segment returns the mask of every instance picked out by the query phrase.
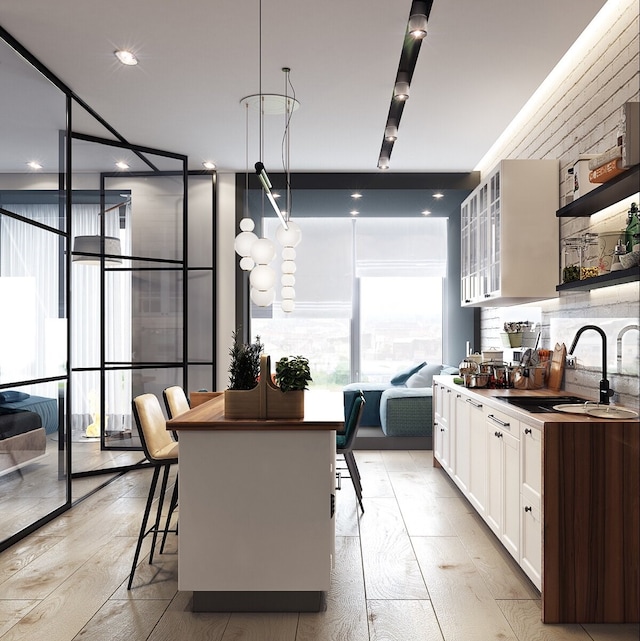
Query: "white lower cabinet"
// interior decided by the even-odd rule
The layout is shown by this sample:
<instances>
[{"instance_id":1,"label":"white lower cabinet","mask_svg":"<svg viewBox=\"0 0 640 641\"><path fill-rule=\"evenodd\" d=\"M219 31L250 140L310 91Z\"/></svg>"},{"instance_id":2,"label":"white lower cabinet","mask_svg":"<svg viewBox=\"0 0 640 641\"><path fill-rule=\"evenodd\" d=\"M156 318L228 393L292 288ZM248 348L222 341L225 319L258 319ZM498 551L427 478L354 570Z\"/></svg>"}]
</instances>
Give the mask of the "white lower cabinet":
<instances>
[{"instance_id":1,"label":"white lower cabinet","mask_svg":"<svg viewBox=\"0 0 640 641\"><path fill-rule=\"evenodd\" d=\"M438 451L434 445L434 455L475 509L479 513L537 588L541 589L542 554L541 491L542 465L541 432L502 412L495 405L500 402L482 398L442 377L443 381L437 383L440 408L448 407L445 435L449 438L449 453L445 455L446 447L441 440Z\"/></svg>"},{"instance_id":2,"label":"white lower cabinet","mask_svg":"<svg viewBox=\"0 0 640 641\"><path fill-rule=\"evenodd\" d=\"M521 493L520 497L522 522L521 526L520 559L520 565L537 588L541 589L542 575L542 538L541 505L542 454L541 439L542 435L539 430L525 425L521 425Z\"/></svg>"},{"instance_id":3,"label":"white lower cabinet","mask_svg":"<svg viewBox=\"0 0 640 641\"><path fill-rule=\"evenodd\" d=\"M520 534L520 483L519 422L487 407L486 425L487 439L487 491L485 519L514 559L519 560Z\"/></svg>"},{"instance_id":4,"label":"white lower cabinet","mask_svg":"<svg viewBox=\"0 0 640 641\"><path fill-rule=\"evenodd\" d=\"M486 485L487 470L486 447L487 442L483 404L471 398L466 398L465 401L469 407L469 428L470 462L468 493L467 497L479 514L485 518L486 502Z\"/></svg>"},{"instance_id":5,"label":"white lower cabinet","mask_svg":"<svg viewBox=\"0 0 640 641\"><path fill-rule=\"evenodd\" d=\"M453 433L454 459L455 466L452 472L452 477L457 486L466 496L468 492L470 473L470 411L471 407L466 396L460 392L456 392L455 404L456 408L456 421L452 428Z\"/></svg>"}]
</instances>

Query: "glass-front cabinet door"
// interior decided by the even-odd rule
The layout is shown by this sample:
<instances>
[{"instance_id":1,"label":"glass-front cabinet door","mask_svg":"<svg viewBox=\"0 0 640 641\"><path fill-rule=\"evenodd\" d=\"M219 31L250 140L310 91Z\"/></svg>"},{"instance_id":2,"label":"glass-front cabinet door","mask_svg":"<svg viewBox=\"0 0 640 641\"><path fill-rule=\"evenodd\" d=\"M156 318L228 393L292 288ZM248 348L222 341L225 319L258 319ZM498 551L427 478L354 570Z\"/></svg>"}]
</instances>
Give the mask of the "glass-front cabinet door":
<instances>
[{"instance_id":1,"label":"glass-front cabinet door","mask_svg":"<svg viewBox=\"0 0 640 641\"><path fill-rule=\"evenodd\" d=\"M501 284L500 280L501 268L501 228L500 213L501 209L500 204L500 171L496 171L490 179L490 192L488 232L488 257L487 261L489 274L487 291L485 293L491 295L495 295L500 292Z\"/></svg>"}]
</instances>

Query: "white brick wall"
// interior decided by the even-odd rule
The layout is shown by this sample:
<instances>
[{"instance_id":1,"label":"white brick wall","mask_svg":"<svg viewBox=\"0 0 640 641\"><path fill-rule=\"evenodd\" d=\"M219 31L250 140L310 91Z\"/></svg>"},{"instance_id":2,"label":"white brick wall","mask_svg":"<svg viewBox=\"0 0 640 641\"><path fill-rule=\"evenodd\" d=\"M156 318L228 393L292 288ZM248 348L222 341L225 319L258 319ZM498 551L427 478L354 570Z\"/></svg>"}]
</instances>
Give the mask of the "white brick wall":
<instances>
[{"instance_id":1,"label":"white brick wall","mask_svg":"<svg viewBox=\"0 0 640 641\"><path fill-rule=\"evenodd\" d=\"M522 111L528 110L517 128L493 147L478 167L484 175L502 158L560 158L560 194L565 192L564 179L580 153L600 153L614 145L621 107L624 102L640 100L639 17L637 0L609 0L603 11L609 14L605 30L581 42L576 61L562 74L560 82L543 97L538 96ZM588 292L561 293L560 298L540 303L542 328L541 347L552 348L555 342L564 342L569 346L577 329L586 323L601 326L607 334L607 373L618 402L637 408L640 403L639 366L640 332L633 330L625 332L621 342L622 360L617 359L618 335L628 325L640 325L640 286L637 282ZM565 373L565 389L597 399L601 365L601 340L596 332L584 332L576 349L577 369ZM577 219L559 219L561 238L581 234L585 231L620 230L625 225L627 204L605 214ZM482 348L501 347L499 334L505 312L499 308L482 309L481 320ZM524 309L522 320L528 319Z\"/></svg>"}]
</instances>

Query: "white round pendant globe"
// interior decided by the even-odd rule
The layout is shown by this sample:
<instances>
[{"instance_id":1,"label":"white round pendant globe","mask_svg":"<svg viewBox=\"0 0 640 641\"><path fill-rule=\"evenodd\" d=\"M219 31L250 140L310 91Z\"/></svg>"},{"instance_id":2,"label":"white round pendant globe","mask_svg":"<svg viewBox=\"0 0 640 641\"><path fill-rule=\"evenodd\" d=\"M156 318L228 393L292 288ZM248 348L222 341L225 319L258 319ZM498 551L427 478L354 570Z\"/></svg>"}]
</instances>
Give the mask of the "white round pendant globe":
<instances>
[{"instance_id":1,"label":"white round pendant globe","mask_svg":"<svg viewBox=\"0 0 640 641\"><path fill-rule=\"evenodd\" d=\"M281 297L283 300L288 299L294 300L296 296L295 295L295 291L294 287L286 286L281 288Z\"/></svg>"},{"instance_id":2,"label":"white round pendant globe","mask_svg":"<svg viewBox=\"0 0 640 641\"><path fill-rule=\"evenodd\" d=\"M293 287L295 284L295 276L292 274L288 273L284 273L281 277L281 285L284 286Z\"/></svg>"},{"instance_id":3,"label":"white round pendant globe","mask_svg":"<svg viewBox=\"0 0 640 641\"><path fill-rule=\"evenodd\" d=\"M292 247L284 247L281 253L283 261L284 260L295 260L296 256L296 252L294 248Z\"/></svg>"},{"instance_id":4,"label":"white round pendant globe","mask_svg":"<svg viewBox=\"0 0 640 641\"><path fill-rule=\"evenodd\" d=\"M241 269L245 271L250 271L254 268L255 264L255 263L252 258L248 256L243 256L245 257L242 257L239 263Z\"/></svg>"},{"instance_id":5,"label":"white round pendant globe","mask_svg":"<svg viewBox=\"0 0 640 641\"><path fill-rule=\"evenodd\" d=\"M273 242L266 238L259 238L251 247L250 255L257 265L265 265L272 261L275 256L275 248Z\"/></svg>"},{"instance_id":6,"label":"white round pendant globe","mask_svg":"<svg viewBox=\"0 0 640 641\"><path fill-rule=\"evenodd\" d=\"M276 230L276 237L279 243L283 246L290 247L294 247L298 245L301 239L301 228L294 222L288 220L288 230L281 226Z\"/></svg>"},{"instance_id":7,"label":"white round pendant globe","mask_svg":"<svg viewBox=\"0 0 640 641\"><path fill-rule=\"evenodd\" d=\"M295 262L291 261L283 261L281 265L281 270L283 274L294 274L296 271L296 266Z\"/></svg>"},{"instance_id":8,"label":"white round pendant globe","mask_svg":"<svg viewBox=\"0 0 640 641\"><path fill-rule=\"evenodd\" d=\"M264 291L273 288L275 284L276 276L275 270L267 265L258 265L251 271L250 278L250 283L253 288Z\"/></svg>"},{"instance_id":9,"label":"white round pendant globe","mask_svg":"<svg viewBox=\"0 0 640 641\"><path fill-rule=\"evenodd\" d=\"M236 237L234 243L234 248L237 254L243 257L250 256L253 244L258 241L258 237L251 231L241 231Z\"/></svg>"},{"instance_id":10,"label":"white round pendant globe","mask_svg":"<svg viewBox=\"0 0 640 641\"><path fill-rule=\"evenodd\" d=\"M260 307L267 307L273 303L275 299L275 289L269 289L265 291L252 288L250 292L250 297L254 304Z\"/></svg>"},{"instance_id":11,"label":"white round pendant globe","mask_svg":"<svg viewBox=\"0 0 640 641\"><path fill-rule=\"evenodd\" d=\"M250 218L242 218L239 224L241 231L246 231L250 232L254 230L255 226L255 225L254 221Z\"/></svg>"},{"instance_id":12,"label":"white round pendant globe","mask_svg":"<svg viewBox=\"0 0 640 641\"><path fill-rule=\"evenodd\" d=\"M293 312L295 308L295 303L293 300L289 299L284 299L281 303L281 307L284 312L289 313Z\"/></svg>"}]
</instances>

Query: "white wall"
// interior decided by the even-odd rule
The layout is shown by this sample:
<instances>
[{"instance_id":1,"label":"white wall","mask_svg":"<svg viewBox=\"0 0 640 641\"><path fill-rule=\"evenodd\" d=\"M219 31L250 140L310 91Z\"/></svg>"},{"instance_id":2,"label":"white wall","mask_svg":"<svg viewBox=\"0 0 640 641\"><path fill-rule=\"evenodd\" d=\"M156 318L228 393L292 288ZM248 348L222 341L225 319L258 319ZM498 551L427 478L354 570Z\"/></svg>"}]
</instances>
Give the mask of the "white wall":
<instances>
[{"instance_id":1,"label":"white wall","mask_svg":"<svg viewBox=\"0 0 640 641\"><path fill-rule=\"evenodd\" d=\"M485 174L502 158L560 158L560 194L564 193L567 170L582 153L601 153L615 144L616 131L622 104L627 101L638 101L640 93L639 78L639 20L637 0L610 0L539 91L476 168ZM638 359L639 334L636 330L625 333L621 343L624 354L622 374L617 373L616 349L620 330L629 325L639 323L640 285L636 282L589 292L561 293L560 298L540 303L543 330L541 347L552 347L557 342L565 342L569 346L577 329L584 324L595 324L604 328L608 336L608 378L618 394L614 399L628 406L637 407L639 394ZM585 332L576 350L577 369L565 373L565 389L597 399L600 376L600 337L594 332ZM578 235L588 230L597 232L624 228L628 204L621 204L617 209L588 218L559 219L561 238ZM482 347L500 347L499 332L505 310L490 308L482 310ZM549 247L550 252L559 251L557 247Z\"/></svg>"},{"instance_id":2,"label":"white wall","mask_svg":"<svg viewBox=\"0 0 640 641\"><path fill-rule=\"evenodd\" d=\"M235 174L226 174L218 173L217 204L218 223L217 235L218 239L217 254L217 317L216 321L217 331L217 356L216 365L217 373L216 390L222 390L228 387L229 350L232 344L232 333L235 329L235 274L237 261L234 249L234 241L236 233L235 214Z\"/></svg>"}]
</instances>

